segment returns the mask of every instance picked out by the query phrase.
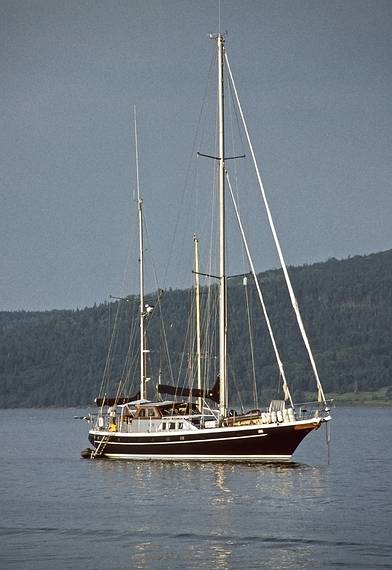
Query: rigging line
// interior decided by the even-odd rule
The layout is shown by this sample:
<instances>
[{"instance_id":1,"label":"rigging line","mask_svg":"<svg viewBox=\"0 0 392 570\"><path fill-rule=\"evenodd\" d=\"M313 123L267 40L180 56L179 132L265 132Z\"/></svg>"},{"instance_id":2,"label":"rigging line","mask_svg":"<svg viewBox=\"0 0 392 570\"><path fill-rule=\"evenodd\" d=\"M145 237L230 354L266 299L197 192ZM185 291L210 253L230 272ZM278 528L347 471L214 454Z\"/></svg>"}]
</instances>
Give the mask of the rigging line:
<instances>
[{"instance_id":1,"label":"rigging line","mask_svg":"<svg viewBox=\"0 0 392 570\"><path fill-rule=\"evenodd\" d=\"M128 352L129 354L129 347L132 340L132 336L131 336L129 341L128 348L124 361L123 366L122 372L121 372L117 387L116 396L115 395L116 400L119 397L122 387L124 387L124 383L123 379L124 375L124 370L127 364L127 362L129 357ZM129 305L125 305L123 306L127 306Z\"/></svg>"},{"instance_id":2,"label":"rigging line","mask_svg":"<svg viewBox=\"0 0 392 570\"><path fill-rule=\"evenodd\" d=\"M180 379L183 372L183 368L185 356L187 353L184 348L180 354L180 356L181 356L179 364L177 381L176 386L177 388L179 385ZM192 319L188 318L187 328L186 330L184 342L184 347L186 347L188 342L189 342L190 336L191 324L191 320ZM186 377L186 373L184 376Z\"/></svg>"},{"instance_id":3,"label":"rigging line","mask_svg":"<svg viewBox=\"0 0 392 570\"><path fill-rule=\"evenodd\" d=\"M109 378L112 365L112 355L117 342L118 334L118 323L120 307L120 302L117 302L117 308L114 321L113 328L111 335L109 346L104 369L102 376L101 384L99 392L99 396L103 398L105 391L108 387Z\"/></svg>"},{"instance_id":4,"label":"rigging line","mask_svg":"<svg viewBox=\"0 0 392 570\"><path fill-rule=\"evenodd\" d=\"M210 324L216 322L217 305L214 301L213 295L216 290L216 286L212 286L210 279L207 286L207 297L203 312L203 322L202 326L203 334L203 339L202 352L207 355L211 355L215 354L214 345L214 335L215 327ZM205 358L203 365L203 376L205 387L207 383L206 379L209 378L211 367L212 366L210 358Z\"/></svg>"},{"instance_id":5,"label":"rigging line","mask_svg":"<svg viewBox=\"0 0 392 570\"><path fill-rule=\"evenodd\" d=\"M171 357L170 354L167 335L164 321L163 316L162 305L160 301L159 302L159 310L161 319L160 320L161 328L160 326L161 336L161 341L163 338L163 343L169 371L171 381L174 383L174 376Z\"/></svg>"},{"instance_id":6,"label":"rigging line","mask_svg":"<svg viewBox=\"0 0 392 570\"><path fill-rule=\"evenodd\" d=\"M205 354L216 354L215 345L216 338L215 335L215 330L211 323L216 321L216 317L217 307L215 302L216 292L216 287L211 278L209 278L206 285L207 290L206 301L204 310L203 325L204 334L203 335L203 345L202 349ZM207 272L210 276L214 271L214 257L213 252L215 251L214 240L216 240L216 217L215 213L217 205L217 170L214 166L213 171L214 175L212 184L211 201L209 225L208 253L206 257ZM213 383L215 382L216 370L216 360L213 361L209 358L205 358L203 365L203 376L205 384L207 385L207 380L212 372L214 378ZM215 122L215 140L214 149L216 146L217 142L217 125ZM216 65L217 57L215 53L214 61Z\"/></svg>"},{"instance_id":7,"label":"rigging line","mask_svg":"<svg viewBox=\"0 0 392 570\"><path fill-rule=\"evenodd\" d=\"M274 349L275 355L281 376L282 376L283 384L285 395L285 399L289 399L292 407L294 407L289 388L287 382L283 366L275 340L272 328L266 307L252 259L243 227L239 214L238 208L227 171L226 172L226 177L237 220L248 259L254 279L262 308L272 344Z\"/></svg>"},{"instance_id":8,"label":"rigging line","mask_svg":"<svg viewBox=\"0 0 392 570\"><path fill-rule=\"evenodd\" d=\"M211 213L209 233L209 240L208 263L207 265L208 269L208 273L211 275L216 268L213 265L214 239L216 239L216 211L217 207L216 192L217 185L216 176L216 169L214 169L214 177L212 186L211 201ZM211 278L208 283L208 286L211 287Z\"/></svg>"},{"instance_id":9,"label":"rigging line","mask_svg":"<svg viewBox=\"0 0 392 570\"><path fill-rule=\"evenodd\" d=\"M129 364L130 356L133 352L132 348L134 343L132 338L130 337L129 341L126 355L124 361L116 394L116 398L120 397L121 391L126 392L126 384L129 377L129 369L131 365Z\"/></svg>"},{"instance_id":10,"label":"rigging line","mask_svg":"<svg viewBox=\"0 0 392 570\"><path fill-rule=\"evenodd\" d=\"M118 343L120 320L120 316L122 303L128 299L120 299L117 303L117 308L113 326L112 336L110 342L104 371L103 375L102 384L106 381L106 387L109 387L110 378L113 366L113 356ZM132 246L131 240L128 245L127 256L123 272L121 286L121 290L125 290L125 284L127 280L127 270L130 265L130 262ZM123 374L122 373L117 390L117 394L121 387ZM138 196L140 195L139 186L139 175L137 171L137 178ZM131 335L134 335L134 333L131 328ZM137 140L136 142L136 154L137 152ZM131 302L135 302L134 298ZM136 114L136 109L133 110Z\"/></svg>"},{"instance_id":11,"label":"rigging line","mask_svg":"<svg viewBox=\"0 0 392 570\"><path fill-rule=\"evenodd\" d=\"M215 329L212 325L212 322L216 322L216 316L217 308L215 300L216 296L216 286L209 277L206 286L207 291L206 300L203 312L203 341L202 352L210 354L215 354ZM213 252L215 251L214 240L216 237L216 218L215 214L216 208L216 198L217 176L216 168L214 166L214 175L211 196L211 203L209 225L208 252L206 256L207 273L211 275L214 269L213 264ZM208 385L208 379L212 371L215 378L215 363L207 358L203 364L203 376L205 385Z\"/></svg>"},{"instance_id":12,"label":"rigging line","mask_svg":"<svg viewBox=\"0 0 392 570\"><path fill-rule=\"evenodd\" d=\"M246 305L247 313L248 330L250 345L251 360L252 368L253 389L253 393L255 405L257 409L259 407L258 402L258 397L256 377L255 363L254 354L254 347L252 329L252 324L250 308L249 300L248 285L246 281L245 288Z\"/></svg>"},{"instance_id":13,"label":"rigging line","mask_svg":"<svg viewBox=\"0 0 392 570\"><path fill-rule=\"evenodd\" d=\"M158 304L160 317L161 329L161 333L163 337L163 342L169 370L170 377L173 383L174 383L174 375L172 365L169 348L167 335L164 321L163 317L162 304L160 300L159 299Z\"/></svg>"},{"instance_id":14,"label":"rigging line","mask_svg":"<svg viewBox=\"0 0 392 570\"><path fill-rule=\"evenodd\" d=\"M169 248L169 253L163 279L163 283L166 284L167 276L173 254L174 244L176 239L180 218L180 213L183 209L185 198L187 188L196 148L198 140L201 136L201 126L204 110L206 106L207 96L208 91L211 80L213 66L216 56L215 51L211 59L201 107L200 110L196 128L195 136L193 142L191 151L187 166L184 185L179 203L178 212L175 222L171 242Z\"/></svg>"},{"instance_id":15,"label":"rigging line","mask_svg":"<svg viewBox=\"0 0 392 570\"><path fill-rule=\"evenodd\" d=\"M108 306L108 327L107 334L108 350L110 345L111 329L110 327L111 323L111 312L110 307L111 309L111 304L109 301Z\"/></svg>"},{"instance_id":16,"label":"rigging line","mask_svg":"<svg viewBox=\"0 0 392 570\"><path fill-rule=\"evenodd\" d=\"M138 145L137 120L136 111L136 105L134 105L134 124L135 146L135 150L136 172L136 181L137 197L137 201L140 202L140 188L139 167Z\"/></svg>"},{"instance_id":17,"label":"rigging line","mask_svg":"<svg viewBox=\"0 0 392 570\"><path fill-rule=\"evenodd\" d=\"M198 389L197 378L197 336L195 328L196 316L197 309L196 304L196 298L194 288L191 288L189 293L191 301L191 308L189 312L190 333L189 334L189 357L188 355L189 362L187 370L190 381L189 385L192 389L196 382ZM190 395L189 400L190 402Z\"/></svg>"},{"instance_id":18,"label":"rigging line","mask_svg":"<svg viewBox=\"0 0 392 570\"><path fill-rule=\"evenodd\" d=\"M252 331L250 307L247 280L246 282L245 289L247 322L252 368L252 374L253 394L255 407L258 408L258 396L255 365L253 336ZM230 119L230 125L232 144L232 154L235 154L234 125L233 114L236 121L236 130L238 133L242 147L244 147L241 132L239 118L237 108L235 104L233 89L230 81L227 79L229 88L230 98L229 97L230 104L228 107ZM238 209L239 207L240 199L238 185L238 169L237 160L234 163L234 179L237 199ZM246 258L243 242L242 244L241 250L243 274L245 275L245 256Z\"/></svg>"},{"instance_id":19,"label":"rigging line","mask_svg":"<svg viewBox=\"0 0 392 570\"><path fill-rule=\"evenodd\" d=\"M217 375L216 367L217 361L216 355L217 351L216 343L217 345L217 326L216 328L218 306L215 298L215 302L211 301L210 308L212 304L212 308L208 313L206 324L206 329L205 352L209 357L205 359L204 366L204 376L206 379L212 376L213 380L212 384L214 385Z\"/></svg>"},{"instance_id":20,"label":"rigging line","mask_svg":"<svg viewBox=\"0 0 392 570\"><path fill-rule=\"evenodd\" d=\"M170 377L174 384L174 377L168 344L167 336L163 314L162 308L161 295L158 294L157 299L157 303L159 311L161 328L161 332L163 335L163 337L165 352L169 369ZM160 291L160 289L157 275L156 266L153 255L150 250L150 255L153 275L155 284L157 291ZM144 224L147 244L149 241L149 233L148 229L146 216L144 216Z\"/></svg>"},{"instance_id":21,"label":"rigging line","mask_svg":"<svg viewBox=\"0 0 392 570\"><path fill-rule=\"evenodd\" d=\"M137 339L137 318L136 311L134 311L134 307L131 308L135 314L132 320L133 325L130 332L128 346L127 351L122 370L119 382L117 393L117 398L120 394L122 388L125 394L127 385L129 383L130 375L134 367L136 368L137 355L138 353L136 349ZM135 298L134 302L137 300Z\"/></svg>"},{"instance_id":22,"label":"rigging line","mask_svg":"<svg viewBox=\"0 0 392 570\"><path fill-rule=\"evenodd\" d=\"M203 316L201 328L202 343L201 348L201 366L202 388L204 390L208 389L209 384L213 385L215 380L211 384L210 377L211 363L213 359L213 353L212 346L213 346L211 330L213 330L210 324L213 318L206 307L205 307L203 312L205 313Z\"/></svg>"},{"instance_id":23,"label":"rigging line","mask_svg":"<svg viewBox=\"0 0 392 570\"><path fill-rule=\"evenodd\" d=\"M206 334L205 343L205 351L212 355L216 355L217 326L218 302L217 303L218 295L218 289L216 285L212 283L211 278L208 283L208 288L207 303L205 315L205 330ZM205 363L205 377L208 378L212 372L214 378L216 375L216 359L212 361L208 359ZM212 254L210 250L210 255L212 259Z\"/></svg>"},{"instance_id":24,"label":"rigging line","mask_svg":"<svg viewBox=\"0 0 392 570\"><path fill-rule=\"evenodd\" d=\"M236 375L234 372L230 355L228 355L228 367L231 380L230 384L233 383L237 396L238 400L242 413L243 413L245 408L243 400L239 386L236 379Z\"/></svg>"},{"instance_id":25,"label":"rigging line","mask_svg":"<svg viewBox=\"0 0 392 570\"><path fill-rule=\"evenodd\" d=\"M136 334L138 327L136 308L139 302L137 298L132 296L122 299L125 310L126 323L130 322L131 324L129 332L129 337L127 350L124 361L120 377L117 392L119 396L121 388L126 389L126 383L129 379L132 367L137 357L137 353L135 345L137 341Z\"/></svg>"},{"instance_id":26,"label":"rigging line","mask_svg":"<svg viewBox=\"0 0 392 570\"><path fill-rule=\"evenodd\" d=\"M240 125L240 119L238 115L238 110L236 105L234 104L235 99L235 95L233 89L232 83L228 80L229 91L231 98L230 100L234 103L230 106L230 108L234 113L236 120L237 127L238 131L238 135L240 139L241 145L243 148L245 147L244 142L242 136ZM233 150L233 155L234 153L234 148ZM233 131L233 126L232 129Z\"/></svg>"},{"instance_id":27,"label":"rigging line","mask_svg":"<svg viewBox=\"0 0 392 570\"><path fill-rule=\"evenodd\" d=\"M113 364L113 356L118 340L119 331L118 331L121 306L121 301L116 303L116 312L110 339L105 366L102 377L100 392L100 397L104 396L102 390L108 387ZM131 249L131 242L128 246L127 256L123 272L121 286L121 290L125 289L127 269L130 265ZM109 313L110 315L110 310L112 303L109 303Z\"/></svg>"},{"instance_id":28,"label":"rigging line","mask_svg":"<svg viewBox=\"0 0 392 570\"><path fill-rule=\"evenodd\" d=\"M282 251L273 220L257 163L256 158L251 140L240 102L238 94L228 59L227 53L225 51L225 59L234 91L238 107L241 117L249 147L252 157L259 185L260 191L262 195L274 241L278 254L286 282L293 309L295 313L298 325L306 348L316 381L318 392L318 401L322 401L326 406L326 401L316 365L305 328L301 316L298 303L296 299Z\"/></svg>"}]
</instances>

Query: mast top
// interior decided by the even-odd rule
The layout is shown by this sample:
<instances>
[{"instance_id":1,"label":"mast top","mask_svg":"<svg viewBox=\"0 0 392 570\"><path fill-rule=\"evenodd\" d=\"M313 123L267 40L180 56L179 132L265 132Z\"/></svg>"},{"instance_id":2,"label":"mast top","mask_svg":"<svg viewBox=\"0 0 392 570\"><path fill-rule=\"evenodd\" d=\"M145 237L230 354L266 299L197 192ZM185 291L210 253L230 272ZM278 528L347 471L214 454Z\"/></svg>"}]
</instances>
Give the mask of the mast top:
<instances>
[{"instance_id":1,"label":"mast top","mask_svg":"<svg viewBox=\"0 0 392 570\"><path fill-rule=\"evenodd\" d=\"M224 45L225 39L225 35L228 33L223 34L219 32L217 33L209 33L209 38L212 40L220 40Z\"/></svg>"}]
</instances>

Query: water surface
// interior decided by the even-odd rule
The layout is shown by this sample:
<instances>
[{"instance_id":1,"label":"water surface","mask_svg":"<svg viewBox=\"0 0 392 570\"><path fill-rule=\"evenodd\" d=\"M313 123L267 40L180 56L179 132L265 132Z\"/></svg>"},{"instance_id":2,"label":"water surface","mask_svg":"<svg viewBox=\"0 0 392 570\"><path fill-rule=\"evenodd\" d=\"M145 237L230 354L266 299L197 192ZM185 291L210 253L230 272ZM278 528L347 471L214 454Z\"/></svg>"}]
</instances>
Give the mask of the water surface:
<instances>
[{"instance_id":1,"label":"water surface","mask_svg":"<svg viewBox=\"0 0 392 570\"><path fill-rule=\"evenodd\" d=\"M274 465L174 462L89 461L80 459L80 451L87 446L87 423L72 418L84 412L80 410L2 410L0 416L2 443L0 479L0 568L32 569L88 569L219 568L329 569L334 568L392 568L392 495L390 485L392 474L392 411L388 408L338 408L333 411L331 462L328 466L324 429L308 436L297 451L293 464Z\"/></svg>"}]
</instances>

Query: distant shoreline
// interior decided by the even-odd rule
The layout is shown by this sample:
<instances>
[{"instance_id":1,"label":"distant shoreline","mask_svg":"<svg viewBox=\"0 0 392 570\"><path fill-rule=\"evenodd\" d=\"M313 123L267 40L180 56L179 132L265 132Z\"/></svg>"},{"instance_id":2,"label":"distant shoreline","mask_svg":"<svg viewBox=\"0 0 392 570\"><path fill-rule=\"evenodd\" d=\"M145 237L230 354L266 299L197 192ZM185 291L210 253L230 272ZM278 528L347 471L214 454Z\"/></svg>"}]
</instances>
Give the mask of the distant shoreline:
<instances>
[{"instance_id":1,"label":"distant shoreline","mask_svg":"<svg viewBox=\"0 0 392 570\"><path fill-rule=\"evenodd\" d=\"M344 405L351 406L363 405L368 406L392 406L392 400L387 393L390 388L382 388L382 389L375 391L358 392L336 393L327 393L326 397L333 400L334 404L340 406Z\"/></svg>"},{"instance_id":2,"label":"distant shoreline","mask_svg":"<svg viewBox=\"0 0 392 570\"><path fill-rule=\"evenodd\" d=\"M355 407L359 406L372 407L392 407L392 400L381 396L379 390L374 392L351 393L337 394L326 394L327 400L333 400L333 404L332 408L337 407ZM92 404L69 406L50 406L18 407L1 407L0 410L68 410L75 410L86 411L86 413L90 413L91 409L96 409L96 405Z\"/></svg>"}]
</instances>

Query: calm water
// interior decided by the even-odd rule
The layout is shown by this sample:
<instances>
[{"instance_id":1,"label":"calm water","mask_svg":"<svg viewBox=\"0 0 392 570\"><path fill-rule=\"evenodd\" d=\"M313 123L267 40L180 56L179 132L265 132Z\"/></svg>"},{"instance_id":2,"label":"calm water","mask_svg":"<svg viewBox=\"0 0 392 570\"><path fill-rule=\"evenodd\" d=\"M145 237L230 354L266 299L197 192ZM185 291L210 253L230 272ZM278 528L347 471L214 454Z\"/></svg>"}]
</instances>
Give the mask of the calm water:
<instances>
[{"instance_id":1,"label":"calm water","mask_svg":"<svg viewBox=\"0 0 392 570\"><path fill-rule=\"evenodd\" d=\"M392 410L377 408L335 409L332 430L331 462L328 466L324 429L309 435L295 455L296 463L286 466L227 464L91 461L79 459L79 452L87 446L87 423L72 419L81 410L1 410L0 531L0 568L31 569L76 569L235 568L311 569L350 568L392 568Z\"/></svg>"}]
</instances>

